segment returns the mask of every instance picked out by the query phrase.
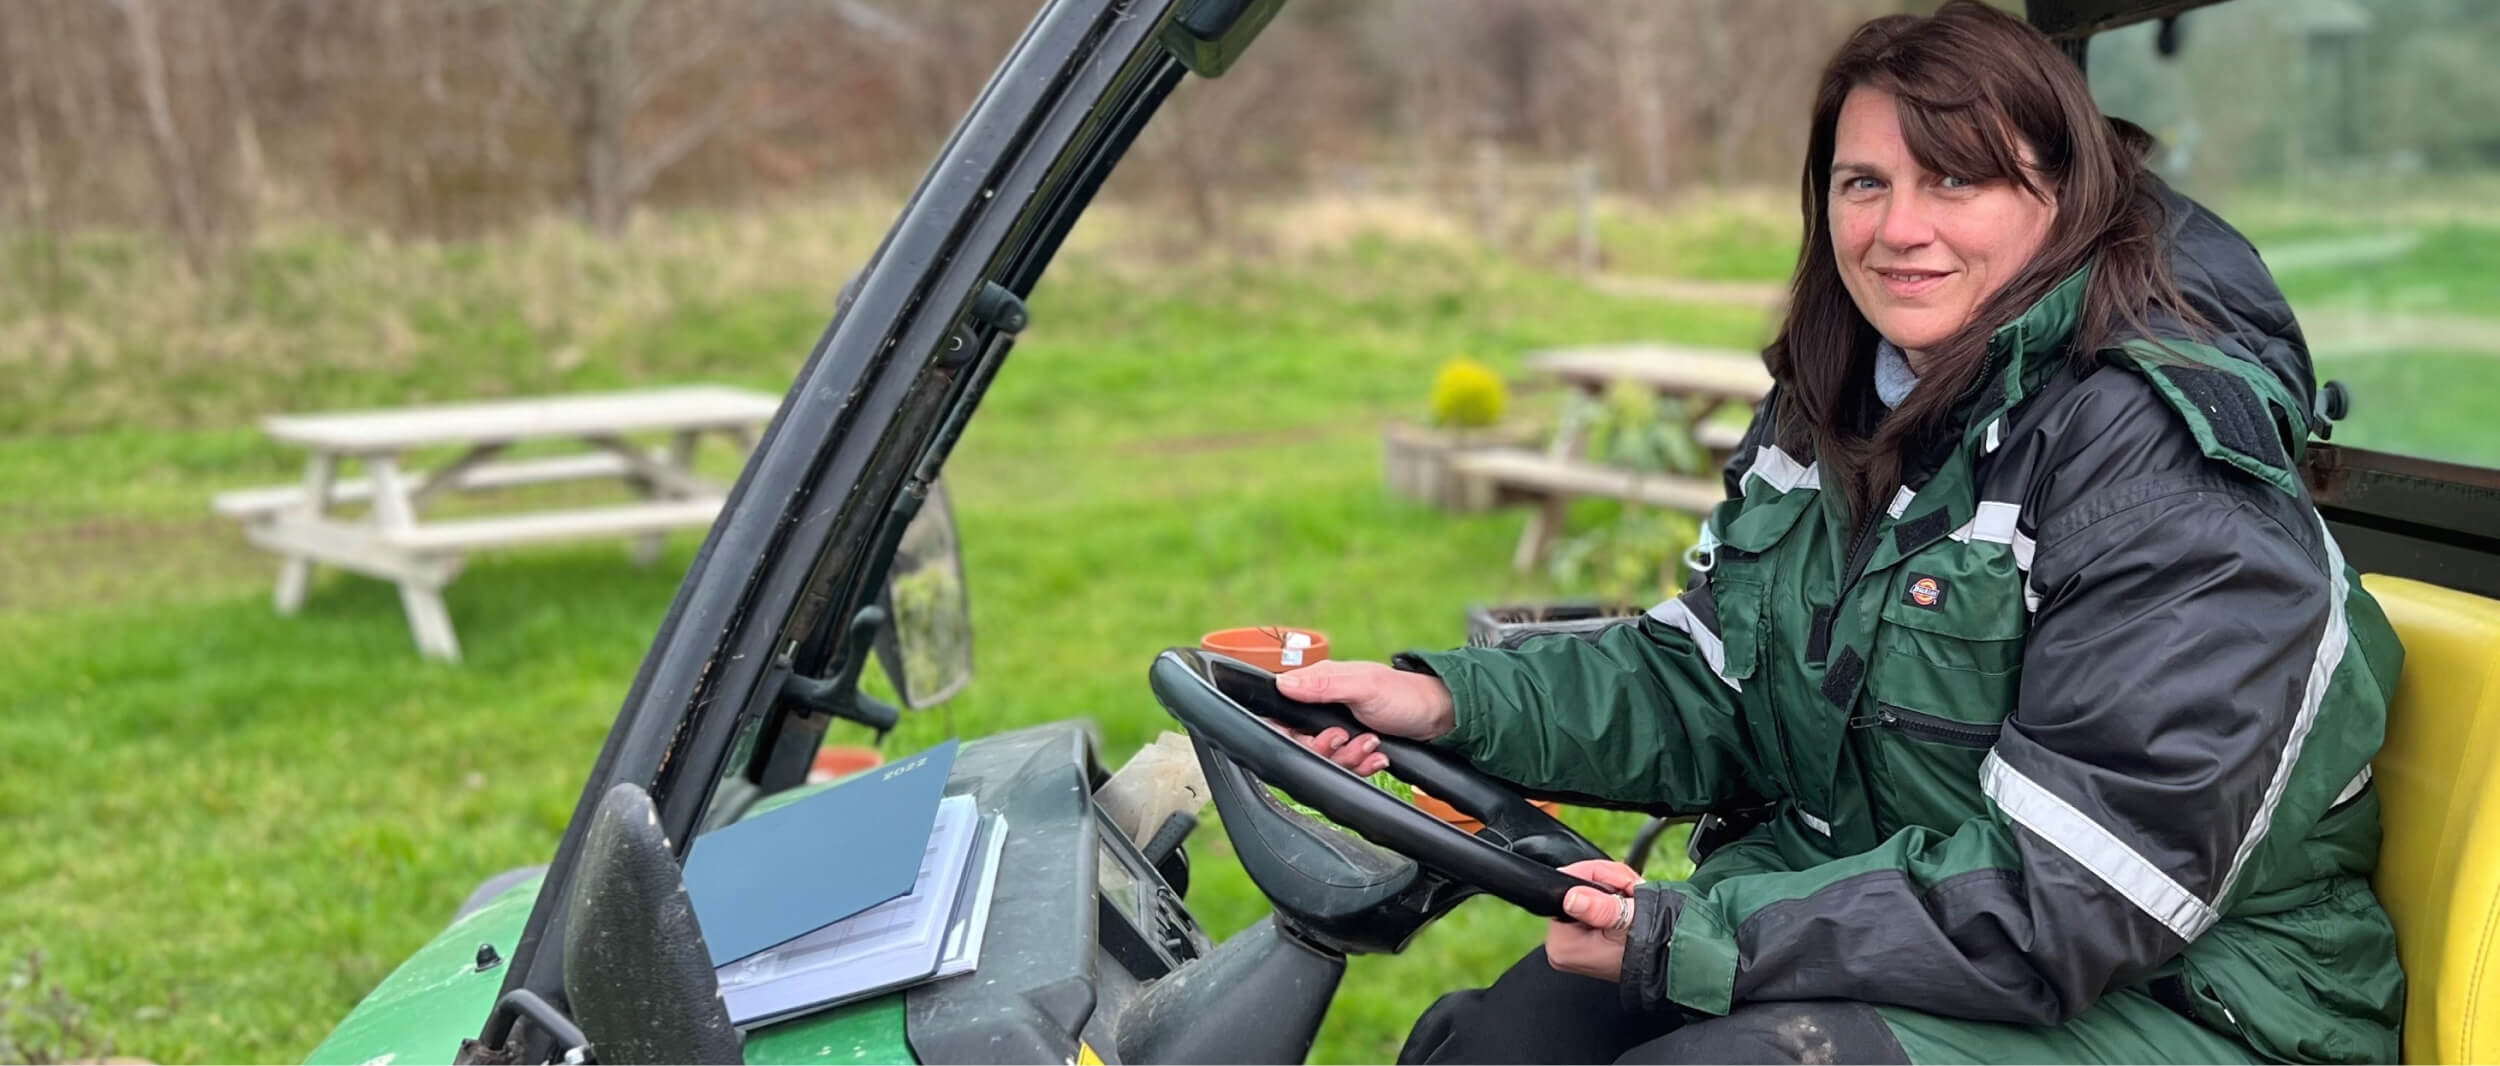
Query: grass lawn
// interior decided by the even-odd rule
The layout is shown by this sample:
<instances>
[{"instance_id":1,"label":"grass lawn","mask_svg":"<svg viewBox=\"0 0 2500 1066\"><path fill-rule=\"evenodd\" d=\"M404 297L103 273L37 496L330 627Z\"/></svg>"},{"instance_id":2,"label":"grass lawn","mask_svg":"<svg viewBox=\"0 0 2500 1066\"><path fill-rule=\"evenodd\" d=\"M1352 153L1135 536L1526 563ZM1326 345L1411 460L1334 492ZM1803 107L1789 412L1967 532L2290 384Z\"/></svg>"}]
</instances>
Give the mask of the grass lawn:
<instances>
[{"instance_id":1,"label":"grass lawn","mask_svg":"<svg viewBox=\"0 0 2500 1066\"><path fill-rule=\"evenodd\" d=\"M2500 466L2500 435L2492 427L2500 405L2500 274L2500 226L2450 220L2419 223L2310 223L2306 233L2259 231L2251 235L2261 250L2288 260L2277 268L2279 282L2308 327L2320 380L2341 380L2351 388L2354 413L2334 432L2337 443L2489 466ZM2298 254L2301 248L2365 247L2369 239L2392 233L2402 240L2360 261L2320 261Z\"/></svg>"},{"instance_id":2,"label":"grass lawn","mask_svg":"<svg viewBox=\"0 0 2500 1066\"><path fill-rule=\"evenodd\" d=\"M785 273L746 292L715 291L680 260L719 255L716 243L670 228L615 249L560 309L508 260L590 262L545 233L486 248L428 247L385 266L325 238L257 252L247 292L177 295L215 313L188 331L116 322L115 280L147 263L98 254L60 322L9 324L19 338L57 331L83 358L0 399L13 430L0 446L0 671L13 713L0 717L0 814L13 846L0 851L0 961L44 952L44 982L89 1011L78 1030L155 1060L297 1060L386 972L436 931L479 878L548 857L629 679L692 551L687 535L657 567L634 569L621 542L480 556L447 596L469 658L456 668L416 659L393 590L360 577L324 575L300 618L275 617L266 588L274 565L205 512L215 490L292 477L295 458L258 440L249 421L268 410L702 378L779 389L815 335L839 272ZM973 591L981 678L955 704L908 721L892 750L1077 715L1094 719L1114 765L1169 723L1142 683L1152 653L1223 625L1276 621L1326 628L1343 658L1460 641L1469 603L1559 591L1507 569L1518 513L1454 518L1388 498L1380 483L1377 424L1415 411L1439 361L1462 352L1508 367L1531 345L1650 336L1735 345L1759 340L1757 314L1611 299L1449 249L1357 241L1290 263L1140 273L1078 243L1035 299L1035 322L950 466ZM1355 962L1314 1059L1386 1059L1417 1012L1438 992L1487 979L1540 938L1541 923L1496 902L1474 901L1401 956ZM1254 921L1265 908L1212 826L1198 834L1193 905L1219 935ZM767 260L801 261L803 230L764 228L752 240ZM1588 814L1591 835L1620 848L1638 819ZM46 1038L20 1002L3 1000L20 1049ZM361 317L427 305L458 309L374 323ZM652 299L643 285L683 285L688 300Z\"/></svg>"},{"instance_id":3,"label":"grass lawn","mask_svg":"<svg viewBox=\"0 0 2500 1066\"><path fill-rule=\"evenodd\" d=\"M1715 281L1786 283L1794 270L1800 230L1794 200L1766 189L1734 194L1703 194L1676 210L1665 211L1612 202L1601 205L1596 222L1606 269L1617 274Z\"/></svg>"},{"instance_id":4,"label":"grass lawn","mask_svg":"<svg viewBox=\"0 0 2500 1066\"><path fill-rule=\"evenodd\" d=\"M2490 467L2500 466L2500 353L2419 351L2390 356L2323 357L2319 361L2319 377L2346 382L2354 398L2353 416L2337 426L2332 440L2344 445Z\"/></svg>"}]
</instances>

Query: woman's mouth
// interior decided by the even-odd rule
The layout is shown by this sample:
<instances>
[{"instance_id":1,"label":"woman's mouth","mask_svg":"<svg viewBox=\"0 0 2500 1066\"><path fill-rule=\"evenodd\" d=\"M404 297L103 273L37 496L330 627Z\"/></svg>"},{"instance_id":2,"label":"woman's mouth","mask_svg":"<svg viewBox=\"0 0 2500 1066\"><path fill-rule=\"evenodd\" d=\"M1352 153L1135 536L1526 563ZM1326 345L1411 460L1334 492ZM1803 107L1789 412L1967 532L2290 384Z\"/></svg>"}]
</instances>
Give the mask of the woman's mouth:
<instances>
[{"instance_id":1,"label":"woman's mouth","mask_svg":"<svg viewBox=\"0 0 2500 1066\"><path fill-rule=\"evenodd\" d=\"M1876 269L1876 273L1890 296L1896 299L1911 299L1924 295L1939 286L1953 272L1903 269Z\"/></svg>"}]
</instances>

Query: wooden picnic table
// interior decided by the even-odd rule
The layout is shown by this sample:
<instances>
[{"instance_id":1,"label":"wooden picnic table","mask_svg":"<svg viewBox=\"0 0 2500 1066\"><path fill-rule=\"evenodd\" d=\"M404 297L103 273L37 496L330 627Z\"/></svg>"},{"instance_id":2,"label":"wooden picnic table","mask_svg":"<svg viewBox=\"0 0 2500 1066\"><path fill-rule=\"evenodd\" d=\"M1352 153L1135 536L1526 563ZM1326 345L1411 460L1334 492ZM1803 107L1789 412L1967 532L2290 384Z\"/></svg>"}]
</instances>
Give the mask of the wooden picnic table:
<instances>
[{"instance_id":1,"label":"wooden picnic table","mask_svg":"<svg viewBox=\"0 0 2500 1066\"><path fill-rule=\"evenodd\" d=\"M1712 418L1731 402L1751 407L1768 394L1773 381L1757 355L1747 352L1652 343L1628 343L1555 349L1531 353L1523 362L1532 376L1574 389L1595 400L1623 382L1646 388L1663 399L1678 400L1681 425L1716 463L1723 463L1741 441L1741 431ZM1542 453L1521 449L1492 449L1458 459L1459 468L1493 483L1499 496L1537 504L1514 554L1514 568L1527 571L1541 561L1562 528L1572 498L1601 495L1688 511L1705 512L1725 495L1716 479L1665 473L1625 471L1590 462L1586 457L1589 427L1586 421L1568 420Z\"/></svg>"},{"instance_id":2,"label":"wooden picnic table","mask_svg":"<svg viewBox=\"0 0 2500 1066\"><path fill-rule=\"evenodd\" d=\"M458 659L460 648L441 594L472 550L586 538L634 536L638 561L655 559L669 530L709 526L725 497L726 487L697 473L692 465L702 436L719 432L749 451L779 405L779 397L719 385L685 387L379 410L271 416L262 422L269 437L310 451L303 483L232 491L215 497L215 511L245 521L250 541L283 557L274 595L278 611L292 615L301 608L313 565L321 563L395 582L419 650L430 658ZM622 504L427 521L418 516L424 504L446 493L608 477L620 478L645 498ZM588 446L588 451L505 460L498 456L519 443L568 439ZM456 456L428 471L405 470L401 459L412 450L458 448ZM636 444L632 434L668 434L664 448ZM334 509L350 502L370 505L364 515L349 517ZM341 477L350 462L362 464L364 478Z\"/></svg>"},{"instance_id":3,"label":"wooden picnic table","mask_svg":"<svg viewBox=\"0 0 2500 1066\"><path fill-rule=\"evenodd\" d=\"M1737 351L1659 344L1639 343L1555 349L1532 354L1524 361L1530 372L1569 385L1596 399L1620 382L1643 386L1665 399L1685 400L1685 424L1695 437L1716 455L1733 448L1733 440L1715 439L1705 431L1712 417L1730 402L1750 407L1765 397L1773 381L1757 355ZM1575 441L1560 449L1576 454L1585 441Z\"/></svg>"}]
</instances>

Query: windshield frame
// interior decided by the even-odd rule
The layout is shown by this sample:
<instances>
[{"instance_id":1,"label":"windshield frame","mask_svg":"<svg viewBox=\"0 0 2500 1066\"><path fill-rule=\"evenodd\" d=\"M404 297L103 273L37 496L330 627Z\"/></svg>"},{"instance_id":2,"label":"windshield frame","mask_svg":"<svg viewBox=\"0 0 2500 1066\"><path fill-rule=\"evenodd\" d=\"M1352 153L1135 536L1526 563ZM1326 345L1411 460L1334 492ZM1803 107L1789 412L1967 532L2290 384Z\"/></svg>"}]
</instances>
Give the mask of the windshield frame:
<instances>
[{"instance_id":1,"label":"windshield frame","mask_svg":"<svg viewBox=\"0 0 2500 1066\"><path fill-rule=\"evenodd\" d=\"M1184 0L1052 0L1042 8L970 109L813 349L689 568L592 769L511 960L499 999L522 989L561 1004L563 920L590 813L612 785L630 781L648 790L681 862L742 724L771 711L795 669L799 647L822 619L846 619L878 593L877 546L901 534L895 502L933 479L1014 334L971 313L986 282L1024 299L1101 183L1186 70L1157 40ZM477 1044L539 1062L547 1037L500 1008L486 1020ZM940 356L958 338L982 357L950 367ZM824 645L826 659L870 653L838 635Z\"/></svg>"},{"instance_id":2,"label":"windshield frame","mask_svg":"<svg viewBox=\"0 0 2500 1066\"><path fill-rule=\"evenodd\" d=\"M2225 2L2229 0L2029 0L2025 6L2025 19L2045 34L2062 42L2082 42L2100 33L2156 18L2171 18L2190 10Z\"/></svg>"}]
</instances>

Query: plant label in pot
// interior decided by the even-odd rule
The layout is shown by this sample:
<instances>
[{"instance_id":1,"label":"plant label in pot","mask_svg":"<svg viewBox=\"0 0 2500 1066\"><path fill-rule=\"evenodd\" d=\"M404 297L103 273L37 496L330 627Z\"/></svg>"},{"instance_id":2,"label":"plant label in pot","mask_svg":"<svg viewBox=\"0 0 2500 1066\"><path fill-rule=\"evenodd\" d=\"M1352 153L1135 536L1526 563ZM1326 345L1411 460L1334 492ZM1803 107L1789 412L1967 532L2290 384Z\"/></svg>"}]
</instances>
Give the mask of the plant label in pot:
<instances>
[{"instance_id":1,"label":"plant label in pot","mask_svg":"<svg viewBox=\"0 0 2500 1066\"><path fill-rule=\"evenodd\" d=\"M1205 634L1199 643L1202 649L1231 657L1274 673L1280 673L1328 660L1330 641L1326 634L1317 630L1272 626L1253 626L1219 630Z\"/></svg>"}]
</instances>

